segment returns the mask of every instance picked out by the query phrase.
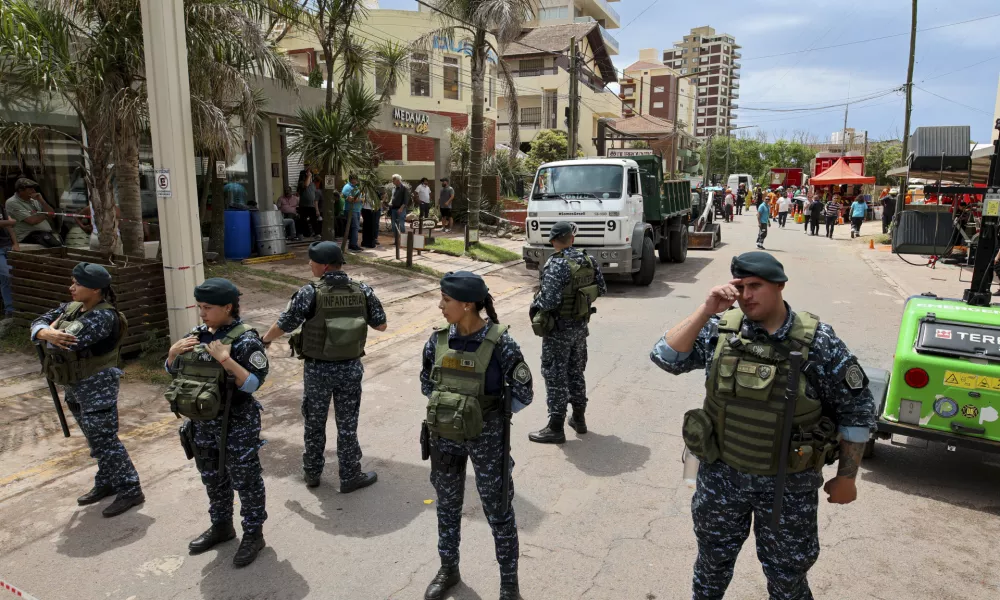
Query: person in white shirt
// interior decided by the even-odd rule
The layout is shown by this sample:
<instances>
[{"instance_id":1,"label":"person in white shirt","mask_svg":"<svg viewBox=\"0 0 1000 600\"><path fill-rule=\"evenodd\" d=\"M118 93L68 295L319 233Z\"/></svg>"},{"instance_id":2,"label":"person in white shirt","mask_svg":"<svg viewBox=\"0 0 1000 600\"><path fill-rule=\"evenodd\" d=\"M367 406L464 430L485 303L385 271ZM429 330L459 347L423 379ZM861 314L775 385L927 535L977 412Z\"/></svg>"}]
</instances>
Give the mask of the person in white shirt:
<instances>
[{"instance_id":1,"label":"person in white shirt","mask_svg":"<svg viewBox=\"0 0 1000 600\"><path fill-rule=\"evenodd\" d=\"M419 185L416 187L416 191L419 202L419 214L421 219L428 218L431 198L431 190L427 183L427 178L421 178Z\"/></svg>"},{"instance_id":2,"label":"person in white shirt","mask_svg":"<svg viewBox=\"0 0 1000 600\"><path fill-rule=\"evenodd\" d=\"M733 220L735 198L731 189L727 188L724 200L724 220L731 223Z\"/></svg>"},{"instance_id":3,"label":"person in white shirt","mask_svg":"<svg viewBox=\"0 0 1000 600\"><path fill-rule=\"evenodd\" d=\"M777 201L779 227L784 228L790 207L791 201L788 197L782 196Z\"/></svg>"}]
</instances>

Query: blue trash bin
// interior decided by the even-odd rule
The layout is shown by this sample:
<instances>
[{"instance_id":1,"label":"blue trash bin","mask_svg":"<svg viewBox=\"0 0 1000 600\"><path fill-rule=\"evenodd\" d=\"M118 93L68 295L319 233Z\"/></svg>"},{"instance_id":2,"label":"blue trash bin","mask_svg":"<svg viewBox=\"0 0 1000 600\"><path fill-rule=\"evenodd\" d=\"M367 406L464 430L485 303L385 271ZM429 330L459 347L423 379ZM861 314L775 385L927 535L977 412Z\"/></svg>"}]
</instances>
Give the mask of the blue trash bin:
<instances>
[{"instance_id":1,"label":"blue trash bin","mask_svg":"<svg viewBox=\"0 0 1000 600\"><path fill-rule=\"evenodd\" d=\"M227 260L242 260L249 257L251 253L251 231L250 212L246 210L225 210L224 216L225 226L224 255Z\"/></svg>"}]
</instances>

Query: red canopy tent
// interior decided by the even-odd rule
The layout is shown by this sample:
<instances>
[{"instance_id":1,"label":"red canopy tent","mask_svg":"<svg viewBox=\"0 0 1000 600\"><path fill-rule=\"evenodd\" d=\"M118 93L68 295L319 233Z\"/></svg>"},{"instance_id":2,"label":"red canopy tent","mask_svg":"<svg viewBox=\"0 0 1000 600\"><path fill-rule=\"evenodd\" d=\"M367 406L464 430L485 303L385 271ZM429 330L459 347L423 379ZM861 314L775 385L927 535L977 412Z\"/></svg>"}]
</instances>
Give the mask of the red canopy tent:
<instances>
[{"instance_id":1,"label":"red canopy tent","mask_svg":"<svg viewBox=\"0 0 1000 600\"><path fill-rule=\"evenodd\" d=\"M866 177L855 173L842 159L838 159L831 167L820 174L813 177L809 180L809 184L814 186L835 185L840 185L844 184L853 185L873 184L877 181L875 177Z\"/></svg>"}]
</instances>

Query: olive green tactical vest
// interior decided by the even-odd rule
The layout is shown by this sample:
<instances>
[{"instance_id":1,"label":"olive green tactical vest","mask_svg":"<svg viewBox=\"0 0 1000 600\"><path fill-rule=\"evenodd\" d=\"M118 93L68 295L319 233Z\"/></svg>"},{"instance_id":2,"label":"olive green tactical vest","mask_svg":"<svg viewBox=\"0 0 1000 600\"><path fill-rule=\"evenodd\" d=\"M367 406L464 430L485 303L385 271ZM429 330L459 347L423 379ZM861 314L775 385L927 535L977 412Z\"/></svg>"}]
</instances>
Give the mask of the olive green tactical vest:
<instances>
[{"instance_id":1,"label":"olive green tactical vest","mask_svg":"<svg viewBox=\"0 0 1000 600\"><path fill-rule=\"evenodd\" d=\"M788 340L779 347L772 340L747 340L740 333L744 315L738 308L725 313L719 323L719 335L706 385L707 389L704 411L710 419L719 459L741 472L760 475L773 475L777 474L789 365L787 354L795 350L801 352L805 362L819 322L818 317L806 312L795 313ZM799 380L794 416L788 473L822 468L827 455L836 451L830 441L836 434L829 419L823 419L821 401L806 396L806 379L803 375ZM818 446L811 444L814 435L824 441Z\"/></svg>"},{"instance_id":2,"label":"olive green tactical vest","mask_svg":"<svg viewBox=\"0 0 1000 600\"><path fill-rule=\"evenodd\" d=\"M64 385L72 385L103 370L118 366L121 343L127 333L127 321L124 315L108 303L102 301L90 310L108 309L116 312L119 320L117 336L114 340L101 341L88 348L80 350L63 350L46 343L41 345L44 353L43 372L48 379L54 383ZM54 329L72 334L79 331L80 326L77 320L83 312L83 302L70 302L60 317L50 326Z\"/></svg>"},{"instance_id":3,"label":"olive green tactical vest","mask_svg":"<svg viewBox=\"0 0 1000 600\"><path fill-rule=\"evenodd\" d=\"M430 377L434 387L428 402L426 422L430 431L436 435L459 442L479 437L482 431L484 414L496 409L499 405L500 396L488 396L485 392L486 373L496 345L508 326L491 324L484 340L473 353L449 348L449 326L445 325L437 330L435 362Z\"/></svg>"},{"instance_id":4,"label":"olive green tactical vest","mask_svg":"<svg viewBox=\"0 0 1000 600\"><path fill-rule=\"evenodd\" d=\"M315 288L315 315L303 325L301 333L301 356L324 361L338 361L356 359L363 356L368 331L367 316L367 301L359 283L352 281L332 283L322 280Z\"/></svg>"},{"instance_id":5,"label":"olive green tactical vest","mask_svg":"<svg viewBox=\"0 0 1000 600\"><path fill-rule=\"evenodd\" d=\"M220 415L224 407L227 373L221 364L210 355L203 345L198 345L192 351L179 355L179 368L165 396L170 403L171 410L177 414L195 420L211 420ZM223 345L230 346L242 335L252 329L242 322L234 327L220 340ZM195 330L190 335L197 336L199 330Z\"/></svg>"}]
</instances>

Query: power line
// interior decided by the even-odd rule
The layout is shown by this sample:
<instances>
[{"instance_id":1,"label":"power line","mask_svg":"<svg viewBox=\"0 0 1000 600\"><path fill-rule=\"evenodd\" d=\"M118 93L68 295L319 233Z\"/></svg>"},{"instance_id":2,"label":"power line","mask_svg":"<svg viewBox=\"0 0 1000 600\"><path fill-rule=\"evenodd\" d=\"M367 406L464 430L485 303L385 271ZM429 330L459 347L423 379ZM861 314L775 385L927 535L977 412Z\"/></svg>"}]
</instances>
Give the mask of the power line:
<instances>
[{"instance_id":1,"label":"power line","mask_svg":"<svg viewBox=\"0 0 1000 600\"><path fill-rule=\"evenodd\" d=\"M950 70L934 76L923 79L921 83L949 75L971 68L987 63L1000 58L1000 54L982 61L977 62L957 69Z\"/></svg>"},{"instance_id":2,"label":"power line","mask_svg":"<svg viewBox=\"0 0 1000 600\"><path fill-rule=\"evenodd\" d=\"M914 85L913 87L931 95L941 99L963 107L989 116L993 116L992 114L978 108L964 104L960 102L954 100L940 95L925 89L919 86Z\"/></svg>"},{"instance_id":3,"label":"power line","mask_svg":"<svg viewBox=\"0 0 1000 600\"><path fill-rule=\"evenodd\" d=\"M831 49L889 39L911 35L909 31L904 33L894 34L839 44L796 51L744 58L741 60L758 60ZM1000 13L993 14L963 21L936 26L918 30L918 32L926 32L990 19L1000 17Z\"/></svg>"},{"instance_id":4,"label":"power line","mask_svg":"<svg viewBox=\"0 0 1000 600\"><path fill-rule=\"evenodd\" d=\"M903 90L904 86L899 86L855 100L850 100L843 103L814 107L788 108L760 108L746 107L739 110L763 112L777 112L781 113L796 112L806 112L825 109L843 107L883 97Z\"/></svg>"}]
</instances>

